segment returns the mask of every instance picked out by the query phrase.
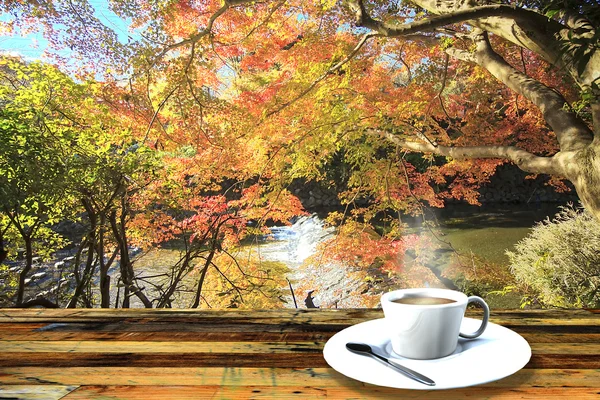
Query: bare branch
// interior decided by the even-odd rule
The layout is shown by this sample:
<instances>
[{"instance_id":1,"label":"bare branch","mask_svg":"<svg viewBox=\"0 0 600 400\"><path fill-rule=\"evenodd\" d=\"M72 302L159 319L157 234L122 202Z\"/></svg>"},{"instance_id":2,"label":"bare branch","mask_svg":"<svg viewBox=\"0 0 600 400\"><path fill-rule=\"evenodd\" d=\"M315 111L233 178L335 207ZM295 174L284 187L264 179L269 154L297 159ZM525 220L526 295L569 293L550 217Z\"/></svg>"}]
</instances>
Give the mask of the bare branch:
<instances>
[{"instance_id":1,"label":"bare branch","mask_svg":"<svg viewBox=\"0 0 600 400\"><path fill-rule=\"evenodd\" d=\"M145 142L148 138L149 134L154 123L158 117L158 115L168 100L179 87L180 86L175 86L165 97L161 102L154 113L152 118L148 126L143 142Z\"/></svg>"},{"instance_id":2,"label":"bare branch","mask_svg":"<svg viewBox=\"0 0 600 400\"><path fill-rule=\"evenodd\" d=\"M448 120L451 124L452 119L446 110L443 99L442 95L446 87L449 63L449 54L445 54L444 64L444 68L443 72L441 85L440 89L434 98L430 102L425 115L429 115L434 101L438 98L440 105Z\"/></svg>"},{"instance_id":3,"label":"bare branch","mask_svg":"<svg viewBox=\"0 0 600 400\"><path fill-rule=\"evenodd\" d=\"M404 44L400 49L398 57L399 60L404 66L407 70L408 78L408 83L412 82L413 79L412 72L409 65L405 60L403 56L403 54Z\"/></svg>"},{"instance_id":4,"label":"bare branch","mask_svg":"<svg viewBox=\"0 0 600 400\"><path fill-rule=\"evenodd\" d=\"M556 133L561 150L575 150L580 149L590 144L593 138L593 134L586 124L573 113L564 108L566 101L561 94L538 81L529 77L512 66L491 48L487 32L483 32L475 41L476 49L473 55L477 64L485 68L494 76L511 89L535 104L540 110L545 120Z\"/></svg>"},{"instance_id":5,"label":"bare branch","mask_svg":"<svg viewBox=\"0 0 600 400\"><path fill-rule=\"evenodd\" d=\"M433 31L438 28L453 24L471 20L496 16L507 17L523 16L532 13L538 15L535 12L519 8L515 6L511 6L499 4L479 6L465 9L460 9L453 12L397 26L393 26L381 21L377 21L370 16L366 10L362 0L358 0L350 2L349 6L356 16L356 25L363 27L368 28L379 33L381 36L392 37L396 37L405 36L417 33Z\"/></svg>"},{"instance_id":6,"label":"bare branch","mask_svg":"<svg viewBox=\"0 0 600 400\"><path fill-rule=\"evenodd\" d=\"M565 176L556 161L556 155L552 157L541 157L514 146L498 146L494 145L486 146L474 146L456 147L437 145L437 146L427 143L408 141L400 138L389 132L373 130L369 132L375 133L381 136L395 144L405 149L419 152L432 153L438 155L450 157L457 159L490 158L497 158L510 160L522 169L529 172L536 173L543 173L558 176Z\"/></svg>"}]
</instances>

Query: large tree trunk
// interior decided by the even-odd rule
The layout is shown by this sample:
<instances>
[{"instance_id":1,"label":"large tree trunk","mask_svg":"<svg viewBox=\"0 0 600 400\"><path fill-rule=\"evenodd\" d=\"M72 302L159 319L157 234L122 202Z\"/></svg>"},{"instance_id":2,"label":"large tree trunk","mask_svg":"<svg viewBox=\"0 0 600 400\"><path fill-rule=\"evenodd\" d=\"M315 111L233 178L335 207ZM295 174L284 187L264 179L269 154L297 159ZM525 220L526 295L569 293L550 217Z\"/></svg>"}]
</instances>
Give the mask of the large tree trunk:
<instances>
[{"instance_id":1,"label":"large tree trunk","mask_svg":"<svg viewBox=\"0 0 600 400\"><path fill-rule=\"evenodd\" d=\"M564 168L567 170L567 176L574 185L581 201L586 209L594 215L599 222L600 220L600 137L596 136L593 142L585 148L577 152L573 155L572 160L565 160Z\"/></svg>"},{"instance_id":2,"label":"large tree trunk","mask_svg":"<svg viewBox=\"0 0 600 400\"><path fill-rule=\"evenodd\" d=\"M528 49L541 56L544 60L553 65L568 72L579 85L583 89L591 88L593 82L600 78L600 50L592 48L585 66L580 67L574 62L572 54L564 50L564 43L560 40L575 36L587 28L585 19L578 15L566 19L566 26L534 11L515 7L512 11L507 5L502 12L483 18L473 18L468 21L470 25L501 37L517 45ZM468 0L410 0L414 3L432 13L440 15L448 15L494 3L490 1Z\"/></svg>"},{"instance_id":3,"label":"large tree trunk","mask_svg":"<svg viewBox=\"0 0 600 400\"><path fill-rule=\"evenodd\" d=\"M506 86L527 99L540 109L545 120L556 135L560 151L552 156L539 156L514 146L498 146L446 147L430 142L418 142L401 139L388 132L375 131L400 146L409 150L434 153L455 158L498 158L510 160L525 171L548 174L569 179L573 183L584 206L600 221L600 94L593 92L597 96L590 101L594 130L585 121L571 111L562 95L555 90L546 86L513 67L493 49L488 38L488 31L518 45L534 52L556 67L567 71L583 91L593 88L592 82L600 80L600 51L592 46L587 54L587 60L577 60L565 49L562 40L595 33L594 28L585 17L577 14L563 18L562 24L534 11L505 5L473 0L411 0L416 4L437 16L415 22L394 25L374 19L369 13L361 0L350 1L350 7L356 15L357 25L367 28L382 36L395 37L413 37L417 40L432 40L435 36L409 36L421 32L429 32L447 25L463 22L471 25L472 29L460 35L472 38L475 45L471 52L451 47L445 50L451 57L483 67Z\"/></svg>"}]
</instances>

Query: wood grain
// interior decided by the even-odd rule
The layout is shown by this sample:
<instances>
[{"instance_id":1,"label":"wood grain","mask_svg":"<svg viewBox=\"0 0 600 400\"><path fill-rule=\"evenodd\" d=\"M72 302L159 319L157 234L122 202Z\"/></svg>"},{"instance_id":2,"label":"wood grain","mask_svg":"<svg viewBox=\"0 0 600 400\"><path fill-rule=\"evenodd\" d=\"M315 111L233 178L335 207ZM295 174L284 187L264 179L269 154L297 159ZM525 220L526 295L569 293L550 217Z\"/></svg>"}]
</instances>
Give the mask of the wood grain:
<instances>
[{"instance_id":1,"label":"wood grain","mask_svg":"<svg viewBox=\"0 0 600 400\"><path fill-rule=\"evenodd\" d=\"M126 367L71 367L63 368L27 367L19 367L4 371L0 370L0 375L4 384L17 385L36 382L52 385L76 386L85 385L103 386L108 385L122 386L127 385L143 386L152 385L173 385L178 386L219 385L224 384L228 386L275 385L292 386L301 382L308 382L312 385L321 387L352 386L363 387L363 383L346 377L329 368L272 368L190 367L148 368ZM508 377L485 385L487 387L514 387L526 385L544 387L563 387L567 381L569 387L577 387L598 388L598 371L587 369L524 369Z\"/></svg>"},{"instance_id":2,"label":"wood grain","mask_svg":"<svg viewBox=\"0 0 600 400\"><path fill-rule=\"evenodd\" d=\"M10 353L14 352L23 353L66 352L71 354L78 353L129 353L144 354L148 353L158 354L163 353L167 354L180 353L190 354L197 353L241 354L290 353L322 353L325 343L321 342L299 341L270 341L256 342L252 341L236 342L210 342L198 341L190 342L168 341L39 341L18 341L3 341L2 346L3 353ZM532 351L537 354L553 354L557 355L564 354L569 355L578 353L600 356L600 342L598 343L530 343Z\"/></svg>"},{"instance_id":3,"label":"wood grain","mask_svg":"<svg viewBox=\"0 0 600 400\"><path fill-rule=\"evenodd\" d=\"M148 310L143 309L117 310L86 309L64 310L30 309L26 310L0 309L0 398L129 399L213 398L218 399L263 398L275 399L298 398L359 398L498 399L600 398L600 312L596 310L494 310L491 320L522 335L532 346L532 358L525 368L506 378L481 386L445 391L407 391L373 386L350 379L329 368L322 355L323 347L330 337L348 326L384 316L380 310L260 310L256 311ZM477 310L469 310L466 315L479 318L481 313Z\"/></svg>"},{"instance_id":4,"label":"wood grain","mask_svg":"<svg viewBox=\"0 0 600 400\"><path fill-rule=\"evenodd\" d=\"M403 390L370 386L360 388L348 387L325 388L299 385L297 386L256 386L238 387L216 386L152 386L148 387L130 386L88 386L79 388L64 398L69 400L78 399L137 399L144 400L148 398L148 394L152 393L155 398L174 399L285 399L329 398L344 399L387 399L391 398L408 399L446 400L451 399L494 399L507 400L522 399L543 400L562 399L569 397L576 399L597 399L599 394L594 389L580 388L490 388L479 387L450 390L431 391Z\"/></svg>"},{"instance_id":5,"label":"wood grain","mask_svg":"<svg viewBox=\"0 0 600 400\"><path fill-rule=\"evenodd\" d=\"M77 386L44 385L36 385L32 384L22 385L8 385L0 384L0 399L8 399L47 400L60 399L77 388Z\"/></svg>"}]
</instances>

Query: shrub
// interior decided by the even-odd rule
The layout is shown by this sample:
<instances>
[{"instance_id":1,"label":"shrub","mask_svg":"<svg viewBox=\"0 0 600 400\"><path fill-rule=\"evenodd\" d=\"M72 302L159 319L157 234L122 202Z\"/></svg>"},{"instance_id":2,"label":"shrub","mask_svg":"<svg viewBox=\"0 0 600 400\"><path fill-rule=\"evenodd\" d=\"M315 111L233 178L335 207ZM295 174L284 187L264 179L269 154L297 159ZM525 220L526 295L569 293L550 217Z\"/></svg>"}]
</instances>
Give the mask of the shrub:
<instances>
[{"instance_id":1,"label":"shrub","mask_svg":"<svg viewBox=\"0 0 600 400\"><path fill-rule=\"evenodd\" d=\"M562 208L553 220L548 219L536 225L530 235L517 244L514 252L507 251L511 266L511 270L517 281L530 295L530 299L538 302L544 306L567 307L600 307L600 224L586 211L569 206Z\"/></svg>"}]
</instances>

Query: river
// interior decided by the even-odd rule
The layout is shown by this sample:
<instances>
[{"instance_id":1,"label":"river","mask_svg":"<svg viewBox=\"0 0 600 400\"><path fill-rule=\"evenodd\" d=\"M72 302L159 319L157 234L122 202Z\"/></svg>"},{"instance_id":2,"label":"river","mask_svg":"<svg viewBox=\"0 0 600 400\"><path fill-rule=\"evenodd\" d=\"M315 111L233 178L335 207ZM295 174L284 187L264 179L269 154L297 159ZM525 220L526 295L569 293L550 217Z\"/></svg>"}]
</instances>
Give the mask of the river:
<instances>
[{"instance_id":1,"label":"river","mask_svg":"<svg viewBox=\"0 0 600 400\"><path fill-rule=\"evenodd\" d=\"M537 204L532 206L522 205L500 205L476 207L451 205L443 209L428 210L424 216L415 217L403 216L402 220L410 226L408 233L426 234L423 221L436 221L439 231L439 239L449 244L460 253L473 254L487 262L503 266L508 265L508 259L505 253L507 249L512 249L517 242L526 236L537 222L555 214L558 209L559 204ZM260 241L258 245L247 246L248 251L258 251L262 260L283 263L288 267L289 273L287 277L292 283L292 287L301 288L296 294L298 306L304 307L307 294L307 287L301 284L309 281L318 282L312 295L314 304L323 307L360 307L365 306L361 299L365 283L348 275L346 269L331 263L303 266L308 257L315 253L318 244L335 235L335 229L324 225L322 220L316 213L311 216L298 218L289 226L273 227L271 236ZM152 275L161 273L168 264L176 262L179 256L179 250L162 248L150 251L136 260L136 275ZM38 265L32 277L38 276L36 281L31 284L40 284L45 280L57 283L56 270L49 265ZM444 249L440 249L437 268L441 270L446 263ZM518 306L518 300L513 298L510 302L499 303L504 307ZM176 306L184 307L190 302L186 300ZM119 275L116 266L112 270L113 275ZM294 305L288 294L288 306ZM291 293L287 287L281 288L287 293ZM13 269L18 267L18 263L14 263ZM113 276L113 282L117 282L117 277Z\"/></svg>"},{"instance_id":2,"label":"river","mask_svg":"<svg viewBox=\"0 0 600 400\"><path fill-rule=\"evenodd\" d=\"M482 206L452 205L442 209L428 209L424 216L413 217L404 215L401 220L409 225L408 233L431 237L424 221L435 222L437 235L441 248L436 250L435 265L429 266L439 273L449 264L453 249L461 254L472 255L479 259L481 264L495 265L502 269L506 269L508 264L507 250L512 250L517 242L526 237L535 224L555 214L561 204L537 204L530 205L506 204ZM333 228L324 228L321 218L316 215L299 218L292 226L274 228L273 240L263 242L260 246L261 255L268 260L286 263L290 268L290 280L301 287L304 280L313 276L318 276L320 280L318 288L312 295L317 306L359 307L365 305L361 300L363 282L350 279L339 266L332 265L300 266L316 249L317 244L335 234ZM513 295L491 299L492 305L498 307L519 307L520 295ZM296 295L303 300L307 296L305 291Z\"/></svg>"}]
</instances>

